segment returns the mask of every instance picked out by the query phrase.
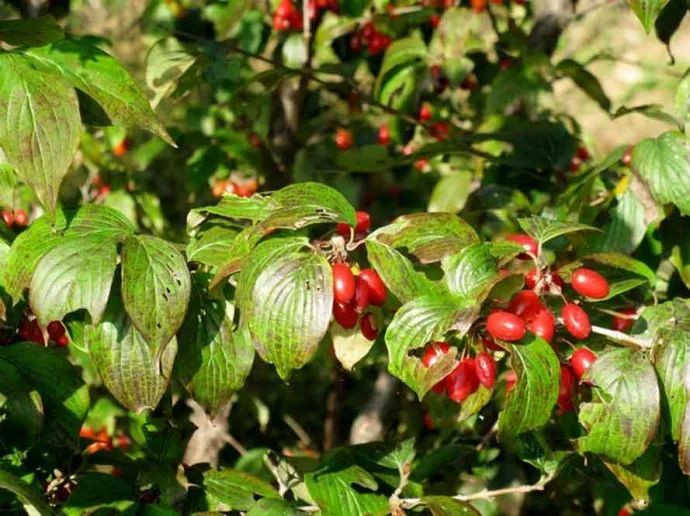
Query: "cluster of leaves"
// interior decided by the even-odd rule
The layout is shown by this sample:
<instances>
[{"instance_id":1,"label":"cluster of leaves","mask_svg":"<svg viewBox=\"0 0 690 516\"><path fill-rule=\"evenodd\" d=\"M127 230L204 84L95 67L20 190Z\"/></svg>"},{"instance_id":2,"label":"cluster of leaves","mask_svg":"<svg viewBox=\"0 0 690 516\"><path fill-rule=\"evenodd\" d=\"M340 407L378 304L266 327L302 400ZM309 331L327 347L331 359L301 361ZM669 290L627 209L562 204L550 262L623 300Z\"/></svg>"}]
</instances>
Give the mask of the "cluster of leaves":
<instances>
[{"instance_id":1,"label":"cluster of leaves","mask_svg":"<svg viewBox=\"0 0 690 516\"><path fill-rule=\"evenodd\" d=\"M661 475L690 474L689 384L690 350L690 263L685 215L690 214L689 77L681 79L672 115L650 105L615 109L596 78L573 58L556 62L531 44L532 9L519 4L445 6L349 1L319 11L297 31L270 31L272 15L249 2L206 3L201 11L172 1L158 5L141 20L159 40L148 53L145 78L152 101L99 39L68 37L52 18L0 21L0 201L33 209L28 229L4 227L0 247L2 313L0 457L0 506L32 512L78 514L99 509L146 514L237 510L252 514L380 514L427 510L434 514L474 514L491 494L459 492L461 472L470 470L487 485L496 478L498 448L486 448L496 431L502 452L529 464L522 492L556 486L565 471L617 481L630 492L617 498L589 486L614 511L632 497L636 507L647 504ZM252 373L292 382L281 390L303 411L310 388L300 375L325 381L309 365L337 367L335 360L365 385L353 403L359 406L369 385L359 372L384 368L417 395L400 400L405 409L390 443L339 447L321 455L279 456L246 434L256 446L219 468L185 463L185 448L193 432L185 402L193 398L213 419L235 400L265 430L266 406L247 381ZM518 228L538 242L540 258L566 280L583 263L599 268L611 282L610 292L592 308L593 323L606 326L623 307L640 307L631 334L599 330L585 342L600 355L584 377L576 416L553 412L559 393L559 369L570 353L565 336L551 344L532 334L495 352L501 374L515 371L515 388L508 394L505 381L479 389L459 405L428 392L457 365L455 350L427 366L419 356L428 342L446 340L464 356L481 350L485 316L523 287L526 264L515 258L524 250L503 237ZM613 117L636 112L669 123L673 129L595 160L584 151L576 123L542 106L552 81L569 78ZM333 260L376 270L390 292L385 305L371 309L382 331L374 342L333 322ZM630 3L643 25L668 43L688 7L673 0ZM53 321L64 321L70 340L67 350L18 341L16 327L29 316L44 330ZM351 200L359 198L378 220L393 220L368 234L343 240L335 225L358 223ZM369 24L386 37L385 52L352 46ZM210 197L245 181L263 185L262 194L226 195L213 205ZM212 100L208 111L180 108L189 97ZM156 187L166 166L181 172L166 189ZM658 496L662 504L687 501L683 492ZM169 111L170 134L151 107ZM144 129L160 139L148 140L130 128ZM435 428L420 429L424 410ZM347 146L335 136L348 133Z\"/></svg>"}]
</instances>

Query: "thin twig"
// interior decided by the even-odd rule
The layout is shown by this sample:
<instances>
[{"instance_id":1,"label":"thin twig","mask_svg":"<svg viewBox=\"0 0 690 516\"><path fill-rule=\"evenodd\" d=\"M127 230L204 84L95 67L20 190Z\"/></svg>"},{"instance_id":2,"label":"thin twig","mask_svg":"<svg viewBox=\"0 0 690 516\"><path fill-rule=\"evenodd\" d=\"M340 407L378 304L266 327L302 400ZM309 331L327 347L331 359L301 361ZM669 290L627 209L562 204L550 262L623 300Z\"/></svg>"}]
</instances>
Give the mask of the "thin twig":
<instances>
[{"instance_id":1,"label":"thin twig","mask_svg":"<svg viewBox=\"0 0 690 516\"><path fill-rule=\"evenodd\" d=\"M632 336L622 332L598 326L591 325L591 332L597 334L604 336L616 342L630 347L634 347L644 349L650 349L654 346L652 342ZM557 319L560 324L564 324L562 317Z\"/></svg>"},{"instance_id":2,"label":"thin twig","mask_svg":"<svg viewBox=\"0 0 690 516\"><path fill-rule=\"evenodd\" d=\"M247 454L247 449L233 436L229 434L224 434L224 441L234 448L239 454L243 456Z\"/></svg>"}]
</instances>

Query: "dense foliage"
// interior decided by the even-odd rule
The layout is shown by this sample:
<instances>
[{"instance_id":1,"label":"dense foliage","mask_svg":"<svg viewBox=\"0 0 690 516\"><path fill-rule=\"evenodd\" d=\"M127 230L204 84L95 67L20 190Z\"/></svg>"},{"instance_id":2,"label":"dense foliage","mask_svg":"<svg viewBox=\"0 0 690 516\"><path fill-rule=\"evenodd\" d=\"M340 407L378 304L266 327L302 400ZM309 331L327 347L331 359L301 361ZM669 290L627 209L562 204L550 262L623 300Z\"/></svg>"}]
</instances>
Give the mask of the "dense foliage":
<instances>
[{"instance_id":1,"label":"dense foliage","mask_svg":"<svg viewBox=\"0 0 690 516\"><path fill-rule=\"evenodd\" d=\"M405 0L205 1L151 1L137 22L147 49L142 85L111 52L106 39L77 33L67 2L0 2L0 126L0 342L0 509L35 514L170 514L233 511L249 514L580 514L686 514L690 496L690 230L690 74L678 79L674 112L651 105L615 107L585 63L552 57L565 24L579 22L569 2ZM577 123L550 102L553 84L570 80L614 119L634 112L668 124L666 132L597 157ZM683 0L629 1L645 32L669 43L689 7Z\"/></svg>"}]
</instances>

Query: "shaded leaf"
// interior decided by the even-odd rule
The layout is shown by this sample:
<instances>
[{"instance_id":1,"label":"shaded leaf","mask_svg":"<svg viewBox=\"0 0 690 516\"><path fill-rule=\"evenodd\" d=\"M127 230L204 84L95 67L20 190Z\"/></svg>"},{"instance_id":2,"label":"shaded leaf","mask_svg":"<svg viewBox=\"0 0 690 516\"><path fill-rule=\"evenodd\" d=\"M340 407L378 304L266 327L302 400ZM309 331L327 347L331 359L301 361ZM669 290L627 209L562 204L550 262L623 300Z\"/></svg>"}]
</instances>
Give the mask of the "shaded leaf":
<instances>
[{"instance_id":1,"label":"shaded leaf","mask_svg":"<svg viewBox=\"0 0 690 516\"><path fill-rule=\"evenodd\" d=\"M602 87L597 77L587 70L583 65L572 59L565 59L556 64L556 72L561 75L568 77L604 110L608 112L611 107L611 102Z\"/></svg>"},{"instance_id":2,"label":"shaded leaf","mask_svg":"<svg viewBox=\"0 0 690 516\"><path fill-rule=\"evenodd\" d=\"M449 496L423 496L420 501L427 506L433 516L459 516L468 515L475 516L480 514L470 503L457 500Z\"/></svg>"},{"instance_id":3,"label":"shaded leaf","mask_svg":"<svg viewBox=\"0 0 690 516\"><path fill-rule=\"evenodd\" d=\"M196 57L189 52L177 38L170 37L159 41L151 47L146 58L146 84L154 94L151 104L155 107L165 98L173 94L177 88L180 80L184 75L196 62Z\"/></svg>"},{"instance_id":4,"label":"shaded leaf","mask_svg":"<svg viewBox=\"0 0 690 516\"><path fill-rule=\"evenodd\" d=\"M0 40L10 45L17 46L29 45L30 46L41 46L64 38L64 31L56 21L50 16L44 16L38 18L6 20L0 20Z\"/></svg>"},{"instance_id":5,"label":"shaded leaf","mask_svg":"<svg viewBox=\"0 0 690 516\"><path fill-rule=\"evenodd\" d=\"M605 465L628 490L635 501L647 504L650 500L649 489L659 482L662 468L661 459L661 444L652 443L642 456L629 465L625 466L612 462L604 461Z\"/></svg>"},{"instance_id":6,"label":"shaded leaf","mask_svg":"<svg viewBox=\"0 0 690 516\"><path fill-rule=\"evenodd\" d=\"M41 516L49 516L53 514L51 507L44 500L42 493L38 492L29 484L23 480L8 472L0 469L0 488L10 491L17 496L25 507L34 511Z\"/></svg>"},{"instance_id":7,"label":"shaded leaf","mask_svg":"<svg viewBox=\"0 0 690 516\"><path fill-rule=\"evenodd\" d=\"M219 510L249 510L255 503L255 495L272 499L281 499L271 485L247 473L230 469L222 469L220 470L209 470L203 474L203 483L206 493L215 499L223 508Z\"/></svg>"},{"instance_id":8,"label":"shaded leaf","mask_svg":"<svg viewBox=\"0 0 690 516\"><path fill-rule=\"evenodd\" d=\"M66 516L79 516L108 510L110 512L119 514L133 512L138 502L133 486L124 480L111 474L92 472L78 475L75 488L62 508Z\"/></svg>"}]
</instances>

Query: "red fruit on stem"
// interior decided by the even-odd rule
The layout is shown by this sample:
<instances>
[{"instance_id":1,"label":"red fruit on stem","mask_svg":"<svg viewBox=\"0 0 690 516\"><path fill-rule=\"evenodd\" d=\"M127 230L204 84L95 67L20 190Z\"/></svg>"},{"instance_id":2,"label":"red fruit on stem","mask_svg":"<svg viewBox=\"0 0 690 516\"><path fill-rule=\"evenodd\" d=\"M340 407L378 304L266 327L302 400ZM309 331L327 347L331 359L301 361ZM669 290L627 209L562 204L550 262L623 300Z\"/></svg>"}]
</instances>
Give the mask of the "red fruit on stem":
<instances>
[{"instance_id":1,"label":"red fruit on stem","mask_svg":"<svg viewBox=\"0 0 690 516\"><path fill-rule=\"evenodd\" d=\"M425 349L421 359L423 365L428 368L434 365L440 357L446 354L450 349L448 344L444 342L433 342L428 344ZM442 394L446 389L445 378L433 386L432 390L437 393Z\"/></svg>"},{"instance_id":2,"label":"red fruit on stem","mask_svg":"<svg viewBox=\"0 0 690 516\"><path fill-rule=\"evenodd\" d=\"M505 349L497 344L491 336L487 335L486 335L482 338L482 342L485 348L488 349L495 351L505 351Z\"/></svg>"},{"instance_id":3,"label":"red fruit on stem","mask_svg":"<svg viewBox=\"0 0 690 516\"><path fill-rule=\"evenodd\" d=\"M363 336L367 339L371 341L375 340L378 335L378 329L373 314L369 313L365 313L361 318L360 323L360 330Z\"/></svg>"},{"instance_id":4,"label":"red fruit on stem","mask_svg":"<svg viewBox=\"0 0 690 516\"><path fill-rule=\"evenodd\" d=\"M579 268L573 272L571 279L571 284L574 290L581 295L594 299L602 299L609 295L610 287L608 281L601 275L595 271L587 268Z\"/></svg>"},{"instance_id":5,"label":"red fruit on stem","mask_svg":"<svg viewBox=\"0 0 690 516\"><path fill-rule=\"evenodd\" d=\"M387 290L385 285L376 271L370 268L366 268L361 270L358 277L369 286L369 301L372 305L379 306L384 305L387 295Z\"/></svg>"},{"instance_id":6,"label":"red fruit on stem","mask_svg":"<svg viewBox=\"0 0 690 516\"><path fill-rule=\"evenodd\" d=\"M22 209L18 209L14 211L14 224L20 227L24 227L27 225L28 221L28 215L26 211Z\"/></svg>"},{"instance_id":7,"label":"red fruit on stem","mask_svg":"<svg viewBox=\"0 0 690 516\"><path fill-rule=\"evenodd\" d=\"M574 337L578 339L585 339L590 335L591 327L589 317L585 311L578 305L571 303L567 303L563 308L561 312L561 316L568 332Z\"/></svg>"},{"instance_id":8,"label":"red fruit on stem","mask_svg":"<svg viewBox=\"0 0 690 516\"><path fill-rule=\"evenodd\" d=\"M597 357L595 353L586 348L579 348L574 351L570 358L570 364L578 380L582 378L582 377L589 368L596 360Z\"/></svg>"},{"instance_id":9,"label":"red fruit on stem","mask_svg":"<svg viewBox=\"0 0 690 516\"><path fill-rule=\"evenodd\" d=\"M371 39L376 33L377 32L375 27L373 23L372 22L368 22L363 25L363 26L361 30L362 37L366 40L371 40Z\"/></svg>"},{"instance_id":10,"label":"red fruit on stem","mask_svg":"<svg viewBox=\"0 0 690 516\"><path fill-rule=\"evenodd\" d=\"M496 372L496 364L492 356L486 352L481 352L476 355L474 362L476 374L480 384L487 388L492 388L495 382Z\"/></svg>"},{"instance_id":11,"label":"red fruit on stem","mask_svg":"<svg viewBox=\"0 0 690 516\"><path fill-rule=\"evenodd\" d=\"M55 339L55 342L58 347L67 347L69 344L69 340L66 334Z\"/></svg>"},{"instance_id":12,"label":"red fruit on stem","mask_svg":"<svg viewBox=\"0 0 690 516\"><path fill-rule=\"evenodd\" d=\"M568 168L569 171L573 173L577 172L580 169L581 165L581 161L578 157L573 157L570 162Z\"/></svg>"},{"instance_id":13,"label":"red fruit on stem","mask_svg":"<svg viewBox=\"0 0 690 516\"><path fill-rule=\"evenodd\" d=\"M513 234L506 237L506 240L510 241L522 246L525 251L534 255L538 255L538 243L531 237L527 235L523 234ZM524 259L530 259L530 256L527 254L520 254L517 258Z\"/></svg>"},{"instance_id":14,"label":"red fruit on stem","mask_svg":"<svg viewBox=\"0 0 690 516\"><path fill-rule=\"evenodd\" d=\"M341 150L347 150L352 147L354 143L354 139L351 131L343 128L339 128L336 132L335 137L335 142L337 147Z\"/></svg>"},{"instance_id":15,"label":"red fruit on stem","mask_svg":"<svg viewBox=\"0 0 690 516\"><path fill-rule=\"evenodd\" d=\"M540 274L536 268L531 268L525 275L525 286L530 289L534 289L537 283L537 279Z\"/></svg>"},{"instance_id":16,"label":"red fruit on stem","mask_svg":"<svg viewBox=\"0 0 690 516\"><path fill-rule=\"evenodd\" d=\"M378 134L377 138L379 144L385 146L389 145L391 141L391 137L389 128L387 124L382 124L378 129Z\"/></svg>"},{"instance_id":17,"label":"red fruit on stem","mask_svg":"<svg viewBox=\"0 0 690 516\"><path fill-rule=\"evenodd\" d=\"M625 332L629 330L633 325L635 321L635 318L621 317L614 316L612 322L612 328L618 331ZM637 310L634 308L625 308L617 311L623 315L633 316L637 314Z\"/></svg>"},{"instance_id":18,"label":"red fruit on stem","mask_svg":"<svg viewBox=\"0 0 690 516\"><path fill-rule=\"evenodd\" d=\"M48 333L51 340L56 341L61 337L65 336L65 328L61 321L53 321L49 323L47 329Z\"/></svg>"},{"instance_id":19,"label":"red fruit on stem","mask_svg":"<svg viewBox=\"0 0 690 516\"><path fill-rule=\"evenodd\" d=\"M502 311L498 311L489 315L487 319L487 330L494 338L510 342L516 341L522 339L526 332L526 327L525 322L516 315L509 312Z\"/></svg>"},{"instance_id":20,"label":"red fruit on stem","mask_svg":"<svg viewBox=\"0 0 690 516\"><path fill-rule=\"evenodd\" d=\"M557 403L560 409L566 412L574 409L572 400L576 384L575 376L569 366L561 365L560 372L559 392L557 400Z\"/></svg>"},{"instance_id":21,"label":"red fruit on stem","mask_svg":"<svg viewBox=\"0 0 690 516\"><path fill-rule=\"evenodd\" d=\"M542 308L532 317L527 321L527 329L535 335L541 338L547 342L551 342L555 331L555 318L552 312L547 308Z\"/></svg>"},{"instance_id":22,"label":"red fruit on stem","mask_svg":"<svg viewBox=\"0 0 690 516\"><path fill-rule=\"evenodd\" d=\"M113 154L117 157L121 157L125 155L129 149L131 144L129 138L125 138L116 144L115 144L112 150Z\"/></svg>"},{"instance_id":23,"label":"red fruit on stem","mask_svg":"<svg viewBox=\"0 0 690 516\"><path fill-rule=\"evenodd\" d=\"M355 279L355 295L352 303L356 312L361 314L369 305L369 298L370 294L368 284L364 281L358 276Z\"/></svg>"},{"instance_id":24,"label":"red fruit on stem","mask_svg":"<svg viewBox=\"0 0 690 516\"><path fill-rule=\"evenodd\" d=\"M460 88L464 90L471 91L475 89L478 85L478 80L475 74L470 73L462 80L460 84Z\"/></svg>"},{"instance_id":25,"label":"red fruit on stem","mask_svg":"<svg viewBox=\"0 0 690 516\"><path fill-rule=\"evenodd\" d=\"M516 293L510 300L507 310L521 318L525 318L526 314L532 313L536 313L537 310L542 308L543 306L539 296L533 290L523 290Z\"/></svg>"},{"instance_id":26,"label":"red fruit on stem","mask_svg":"<svg viewBox=\"0 0 690 516\"><path fill-rule=\"evenodd\" d=\"M425 122L431 120L433 116L433 112L431 107L429 104L425 103L421 106L418 117L420 121Z\"/></svg>"},{"instance_id":27,"label":"red fruit on stem","mask_svg":"<svg viewBox=\"0 0 690 516\"><path fill-rule=\"evenodd\" d=\"M357 323L357 314L354 308L350 303L344 304L335 302L333 306L333 315L336 322L342 327L346 329L351 329L355 327Z\"/></svg>"},{"instance_id":28,"label":"red fruit on stem","mask_svg":"<svg viewBox=\"0 0 690 516\"><path fill-rule=\"evenodd\" d=\"M466 358L461 360L457 367L445 378L445 382L447 395L450 399L458 403L463 401L478 389L479 385L479 380L476 373L474 359L470 358Z\"/></svg>"},{"instance_id":29,"label":"red fruit on stem","mask_svg":"<svg viewBox=\"0 0 690 516\"><path fill-rule=\"evenodd\" d=\"M418 170L423 171L427 168L428 164L428 160L424 158L420 158L420 159L414 161L414 167Z\"/></svg>"},{"instance_id":30,"label":"red fruit on stem","mask_svg":"<svg viewBox=\"0 0 690 516\"><path fill-rule=\"evenodd\" d=\"M371 226L371 220L370 216L367 212L361 211L356 211L356 224L354 229L356 234L368 232ZM351 226L345 223L338 223L336 226L336 232L345 238L349 239L351 232Z\"/></svg>"},{"instance_id":31,"label":"red fruit on stem","mask_svg":"<svg viewBox=\"0 0 690 516\"><path fill-rule=\"evenodd\" d=\"M333 264L332 270L333 272L334 298L337 303L346 304L353 300L355 293L355 279L348 264L340 262Z\"/></svg>"},{"instance_id":32,"label":"red fruit on stem","mask_svg":"<svg viewBox=\"0 0 690 516\"><path fill-rule=\"evenodd\" d=\"M32 342L43 345L45 343L42 332L40 328L36 319L30 320L25 318L19 323L18 330L18 335L22 340Z\"/></svg>"},{"instance_id":33,"label":"red fruit on stem","mask_svg":"<svg viewBox=\"0 0 690 516\"><path fill-rule=\"evenodd\" d=\"M2 216L4 221L8 228L11 228L14 224L14 213L12 210L4 209L6 210L2 210Z\"/></svg>"}]
</instances>

